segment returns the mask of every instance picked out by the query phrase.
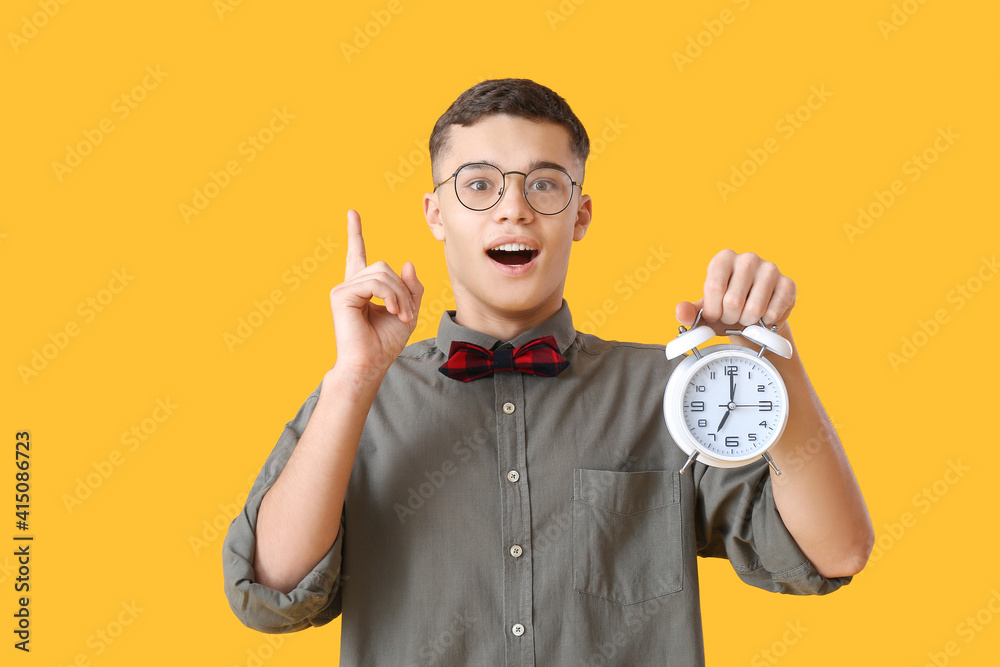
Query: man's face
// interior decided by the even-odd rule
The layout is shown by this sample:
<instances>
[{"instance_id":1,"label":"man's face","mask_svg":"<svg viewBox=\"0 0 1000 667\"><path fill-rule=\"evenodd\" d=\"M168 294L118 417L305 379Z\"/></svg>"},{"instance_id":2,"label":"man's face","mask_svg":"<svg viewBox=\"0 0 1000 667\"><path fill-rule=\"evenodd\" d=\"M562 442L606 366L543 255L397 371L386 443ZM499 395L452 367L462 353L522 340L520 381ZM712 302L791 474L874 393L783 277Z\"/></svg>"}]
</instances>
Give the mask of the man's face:
<instances>
[{"instance_id":1,"label":"man's face","mask_svg":"<svg viewBox=\"0 0 1000 667\"><path fill-rule=\"evenodd\" d=\"M572 197L566 209L556 215L544 215L533 210L524 197L524 176L509 173L501 201L487 211L468 210L457 198L453 178L424 198L424 214L435 238L444 243L446 262L456 298L459 323L474 328L480 323L501 320L534 320L554 314L561 304L572 242L582 239L591 220L592 208L590 197L582 194L578 186L572 186ZM436 171L442 181L467 163L490 163L504 172L517 171L526 173L540 164L559 165L578 183L583 181L583 164L571 151L569 132L560 125L495 114L467 127L451 125L445 151L437 160ZM505 244L523 244L529 250L511 254L498 248Z\"/></svg>"}]
</instances>

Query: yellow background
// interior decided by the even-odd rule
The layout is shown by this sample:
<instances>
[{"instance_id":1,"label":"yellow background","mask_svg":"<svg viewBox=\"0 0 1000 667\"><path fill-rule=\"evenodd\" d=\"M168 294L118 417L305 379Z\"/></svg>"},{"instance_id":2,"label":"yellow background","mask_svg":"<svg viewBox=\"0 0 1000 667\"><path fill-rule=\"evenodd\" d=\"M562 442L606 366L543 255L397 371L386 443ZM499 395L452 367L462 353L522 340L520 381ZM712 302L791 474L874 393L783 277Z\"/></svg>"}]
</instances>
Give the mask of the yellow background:
<instances>
[{"instance_id":1,"label":"yellow background","mask_svg":"<svg viewBox=\"0 0 1000 667\"><path fill-rule=\"evenodd\" d=\"M604 337L662 343L673 336L675 302L698 299L709 257L725 246L771 258L799 287L792 323L803 359L845 443L871 512L880 546L868 567L848 588L823 599L771 595L742 585L726 562L701 562L705 643L710 665L925 665L988 665L1000 651L1000 623L987 606L1000 584L996 564L997 364L992 345L1000 286L988 264L997 251L998 64L996 3L857 1L818 4L781 0L654 3L587 1L274 3L9 0L0 14L4 136L0 233L3 333L0 481L0 608L3 664L173 665L336 664L340 622L282 638L277 649L235 620L222 593L220 552L224 530L281 431L336 358L327 293L343 276L345 210L361 210L370 259L414 263L427 290L416 337L432 337L441 308L451 307L443 254L423 223L420 199L431 183L424 147L435 119L461 91L484 78L525 75L558 90L583 120L595 145L584 188L594 198L595 222L575 251L566 295L578 324ZM31 654L13 650L14 433L31 431ZM717 186L771 138L779 148L724 200ZM223 338L277 289L283 301L238 345ZM844 230L898 179L905 190L859 235ZM181 211L233 160L240 171L186 221ZM111 127L70 172L53 167L100 128ZM926 151L935 161L913 181L906 164ZM639 270L660 246L671 258L656 272ZM251 162L244 142L252 135L270 140ZM919 345L906 363L892 363L905 338ZM295 116L268 137L275 109ZM778 123L796 112L804 119L791 136ZM47 363L37 374L22 375L37 351ZM146 438L130 449L121 436L135 427ZM938 154L933 141L950 127L952 142ZM810 110L811 86L831 94ZM289 278L296 265L312 270L297 284ZM157 400L177 406L162 421ZM338 250L313 254L326 237ZM627 275L640 289L619 289Z\"/></svg>"}]
</instances>

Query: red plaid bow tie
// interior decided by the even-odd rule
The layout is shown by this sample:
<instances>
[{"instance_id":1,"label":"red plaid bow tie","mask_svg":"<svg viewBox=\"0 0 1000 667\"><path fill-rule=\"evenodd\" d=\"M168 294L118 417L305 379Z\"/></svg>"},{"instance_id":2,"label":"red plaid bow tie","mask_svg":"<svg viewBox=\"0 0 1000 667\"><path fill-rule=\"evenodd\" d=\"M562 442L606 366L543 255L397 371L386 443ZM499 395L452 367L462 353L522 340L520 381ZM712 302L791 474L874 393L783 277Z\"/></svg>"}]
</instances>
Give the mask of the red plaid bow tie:
<instances>
[{"instance_id":1,"label":"red plaid bow tie","mask_svg":"<svg viewBox=\"0 0 1000 667\"><path fill-rule=\"evenodd\" d=\"M471 343L459 341L452 341L448 361L437 369L443 374L450 378L464 382L476 380L500 371L518 371L534 375L555 376L569 366L569 362L558 352L557 343L553 336L549 335L531 340L514 349L500 349L495 352Z\"/></svg>"}]
</instances>

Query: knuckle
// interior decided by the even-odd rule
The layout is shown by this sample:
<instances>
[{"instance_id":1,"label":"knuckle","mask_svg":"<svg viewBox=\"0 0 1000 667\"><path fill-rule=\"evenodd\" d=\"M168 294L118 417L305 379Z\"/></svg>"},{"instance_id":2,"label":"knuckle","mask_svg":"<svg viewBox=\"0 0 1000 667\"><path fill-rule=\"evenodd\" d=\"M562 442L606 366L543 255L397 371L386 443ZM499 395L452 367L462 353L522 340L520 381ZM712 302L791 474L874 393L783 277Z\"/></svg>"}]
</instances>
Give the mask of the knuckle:
<instances>
[{"instance_id":1,"label":"knuckle","mask_svg":"<svg viewBox=\"0 0 1000 667\"><path fill-rule=\"evenodd\" d=\"M759 270L762 277L771 279L780 278L781 274L776 264L770 261L766 261L761 263Z\"/></svg>"},{"instance_id":2,"label":"knuckle","mask_svg":"<svg viewBox=\"0 0 1000 667\"><path fill-rule=\"evenodd\" d=\"M759 256L752 252L747 252L737 256L735 260L737 267L743 269L751 269L755 268L760 264L761 260Z\"/></svg>"},{"instance_id":3,"label":"knuckle","mask_svg":"<svg viewBox=\"0 0 1000 667\"><path fill-rule=\"evenodd\" d=\"M738 296L727 294L723 299L723 309L728 312L743 310L744 303L743 299Z\"/></svg>"},{"instance_id":4,"label":"knuckle","mask_svg":"<svg viewBox=\"0 0 1000 667\"><path fill-rule=\"evenodd\" d=\"M708 277L704 284L704 291L706 295L713 294L719 294L723 293L727 286L728 282L716 277Z\"/></svg>"},{"instance_id":5,"label":"knuckle","mask_svg":"<svg viewBox=\"0 0 1000 667\"><path fill-rule=\"evenodd\" d=\"M744 310L745 312L755 316L755 320L764 311L768 304L764 301L762 297L756 296L750 296L746 301L744 305Z\"/></svg>"},{"instance_id":6,"label":"knuckle","mask_svg":"<svg viewBox=\"0 0 1000 667\"><path fill-rule=\"evenodd\" d=\"M709 270L718 269L722 267L731 266L737 254L732 249L725 249L719 252L709 261Z\"/></svg>"}]
</instances>

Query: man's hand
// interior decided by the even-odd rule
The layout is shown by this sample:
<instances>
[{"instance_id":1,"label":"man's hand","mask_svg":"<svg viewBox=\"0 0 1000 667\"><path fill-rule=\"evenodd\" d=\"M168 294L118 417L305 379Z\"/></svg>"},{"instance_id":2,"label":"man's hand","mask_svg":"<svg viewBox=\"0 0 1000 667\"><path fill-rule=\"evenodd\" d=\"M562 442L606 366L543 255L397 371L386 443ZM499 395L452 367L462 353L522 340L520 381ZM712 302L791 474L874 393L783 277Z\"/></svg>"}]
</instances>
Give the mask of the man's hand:
<instances>
[{"instance_id":1,"label":"man's hand","mask_svg":"<svg viewBox=\"0 0 1000 667\"><path fill-rule=\"evenodd\" d=\"M837 434L811 384L796 349L791 359L770 358L785 382L793 406L783 435L769 452L783 473L780 478L770 471L775 504L787 529L803 552L822 575L827 577L850 576L862 570L875 541L871 521L861 493ZM767 326L783 326L795 304L796 290L794 282L781 274L773 263L764 261L753 253L737 254L730 249L716 254L709 264L702 299L695 303L681 302L676 307L676 319L689 327L693 324L699 309L703 309L701 323L713 327L718 335L725 335L725 330L755 324L762 318ZM757 349L739 336L732 336L731 342ZM795 347L789 328L781 333Z\"/></svg>"},{"instance_id":2,"label":"man's hand","mask_svg":"<svg viewBox=\"0 0 1000 667\"><path fill-rule=\"evenodd\" d=\"M353 209L348 212L348 242L344 282L333 288L330 295L336 338L338 370L350 373L362 380L381 377L402 350L415 327L424 288L417 278L413 263L407 262L398 276L383 260L368 266L361 224L360 215ZM374 297L382 299L386 305L377 305L370 300Z\"/></svg>"},{"instance_id":3,"label":"man's hand","mask_svg":"<svg viewBox=\"0 0 1000 667\"><path fill-rule=\"evenodd\" d=\"M409 261L398 276L382 261L368 267L359 214L355 210L348 211L348 247L344 282L331 290L331 305L336 333L337 355L336 366L325 374L317 401L308 422L279 477L261 501L255 531L254 571L256 582L287 594L294 589L335 543L350 478L367 415L371 409L382 377L402 350L415 326L423 289ZM372 303L373 296L384 300L385 306Z\"/></svg>"},{"instance_id":4,"label":"man's hand","mask_svg":"<svg viewBox=\"0 0 1000 667\"><path fill-rule=\"evenodd\" d=\"M725 335L726 328L733 328L738 323L744 326L755 324L762 318L767 326L782 326L795 304L796 290L794 282L780 272L774 263L765 261L753 253L738 254L728 249L720 252L709 262L702 299L696 302L682 302L677 305L675 313L677 320L689 327L693 323L699 309L703 309L701 324L712 326L718 335Z\"/></svg>"}]
</instances>

